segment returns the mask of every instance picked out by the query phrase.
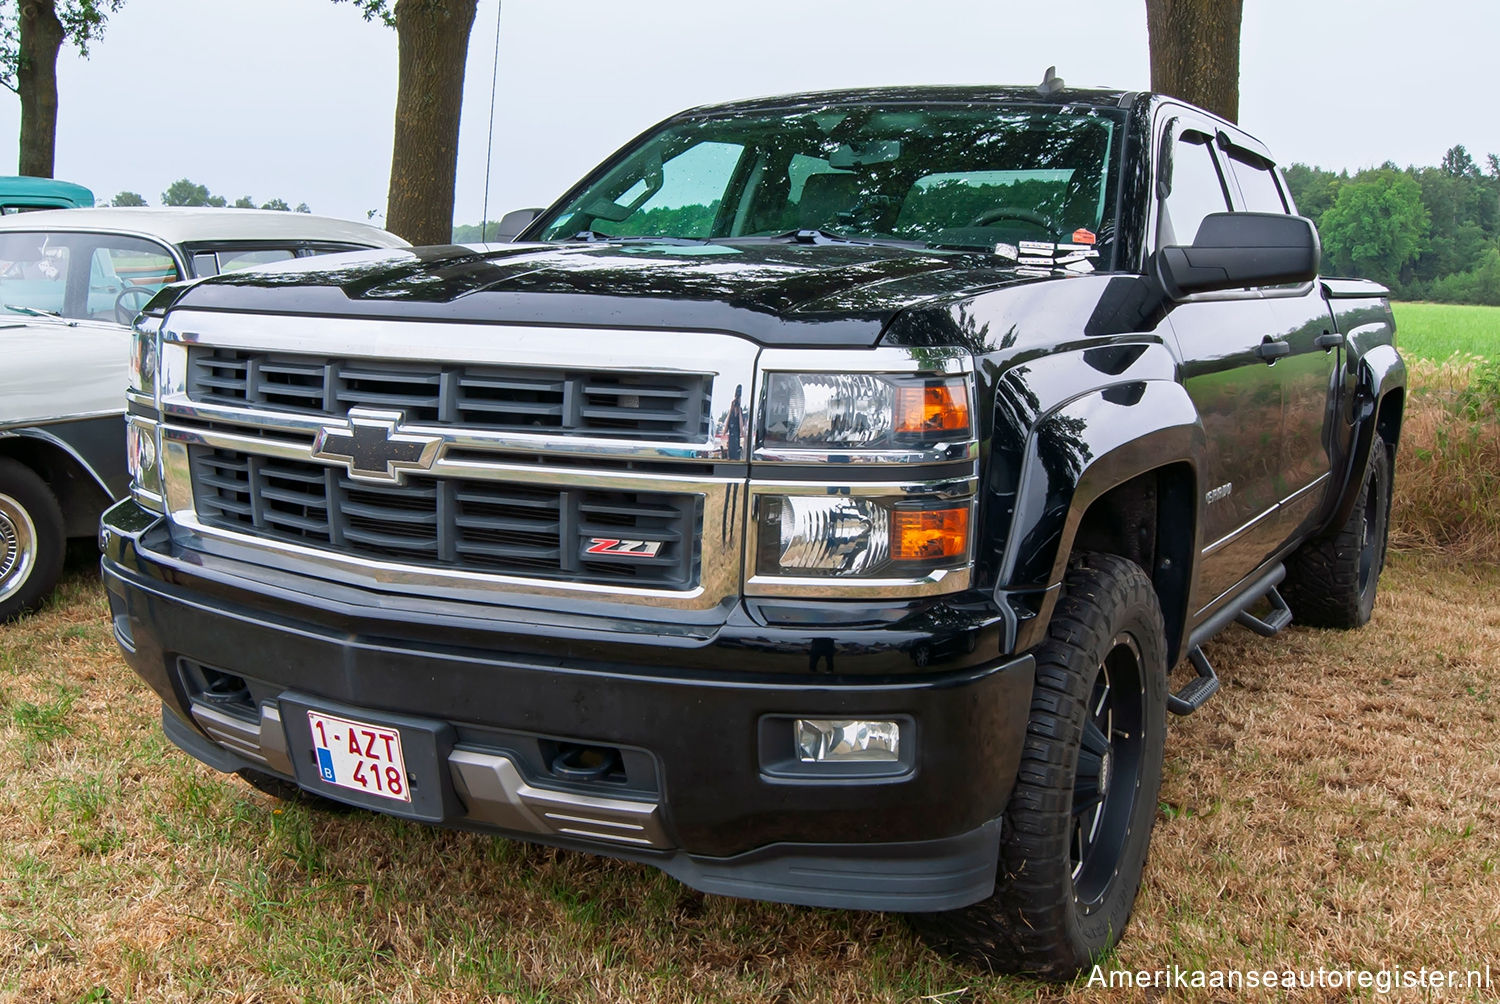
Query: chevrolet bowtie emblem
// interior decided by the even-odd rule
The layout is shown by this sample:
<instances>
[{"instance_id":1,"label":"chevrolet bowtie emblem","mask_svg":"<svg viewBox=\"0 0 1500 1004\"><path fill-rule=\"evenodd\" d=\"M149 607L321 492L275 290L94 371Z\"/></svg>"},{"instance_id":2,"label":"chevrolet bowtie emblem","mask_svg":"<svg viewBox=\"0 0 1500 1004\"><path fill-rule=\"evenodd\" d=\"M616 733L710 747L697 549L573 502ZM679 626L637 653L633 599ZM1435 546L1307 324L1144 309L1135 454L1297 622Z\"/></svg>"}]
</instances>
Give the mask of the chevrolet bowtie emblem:
<instances>
[{"instance_id":1,"label":"chevrolet bowtie emblem","mask_svg":"<svg viewBox=\"0 0 1500 1004\"><path fill-rule=\"evenodd\" d=\"M360 408L351 408L344 423L327 425L320 429L313 444L312 458L344 464L353 479L391 484L403 484L407 471L431 469L443 439L435 436L397 432L405 417L402 412Z\"/></svg>"}]
</instances>

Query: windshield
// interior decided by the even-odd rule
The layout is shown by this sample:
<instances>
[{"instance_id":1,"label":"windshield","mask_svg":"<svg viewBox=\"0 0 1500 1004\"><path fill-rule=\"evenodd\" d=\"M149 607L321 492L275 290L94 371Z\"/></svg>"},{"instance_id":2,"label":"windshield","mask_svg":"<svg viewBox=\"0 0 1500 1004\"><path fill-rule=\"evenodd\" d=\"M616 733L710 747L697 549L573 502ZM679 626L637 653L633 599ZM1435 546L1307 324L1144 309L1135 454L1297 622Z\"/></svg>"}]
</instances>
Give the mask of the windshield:
<instances>
[{"instance_id":1,"label":"windshield","mask_svg":"<svg viewBox=\"0 0 1500 1004\"><path fill-rule=\"evenodd\" d=\"M856 240L894 240L926 247L985 248L1022 241L1096 244L1106 262L1113 225L1115 179L1122 114L1110 108L856 106L772 111L676 122L645 138L540 223L541 240L653 237L717 240L779 236L798 231L819 231Z\"/></svg>"}]
</instances>

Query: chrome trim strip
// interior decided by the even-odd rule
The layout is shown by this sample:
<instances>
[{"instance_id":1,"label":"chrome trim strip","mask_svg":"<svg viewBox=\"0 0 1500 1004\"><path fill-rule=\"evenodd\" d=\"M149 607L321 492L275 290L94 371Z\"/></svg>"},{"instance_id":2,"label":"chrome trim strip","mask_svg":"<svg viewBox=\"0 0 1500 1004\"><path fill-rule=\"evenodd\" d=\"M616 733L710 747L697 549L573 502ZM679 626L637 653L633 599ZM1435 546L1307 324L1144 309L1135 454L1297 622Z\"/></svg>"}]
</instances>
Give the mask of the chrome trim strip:
<instances>
[{"instance_id":1,"label":"chrome trim strip","mask_svg":"<svg viewBox=\"0 0 1500 1004\"><path fill-rule=\"evenodd\" d=\"M551 465L544 466L482 461L450 460L440 455L428 471L421 472L422 476L467 478L518 483L667 492L704 492L744 483L739 477L710 478L624 471L594 471ZM344 469L345 465L332 464L314 455L314 444L185 427L169 424L162 427L163 438L177 443L217 448ZM401 426L403 433L416 430L417 426Z\"/></svg>"},{"instance_id":2,"label":"chrome trim strip","mask_svg":"<svg viewBox=\"0 0 1500 1004\"><path fill-rule=\"evenodd\" d=\"M541 788L528 783L514 762L508 756L458 748L449 753L448 765L454 785L470 820L517 832L573 836L614 844L663 849L673 846L665 833L659 803L581 794Z\"/></svg>"},{"instance_id":3,"label":"chrome trim strip","mask_svg":"<svg viewBox=\"0 0 1500 1004\"><path fill-rule=\"evenodd\" d=\"M1208 557L1230 544L1263 521L1285 510L1287 506L1309 492L1323 485L1331 476L1331 472L1325 472L1310 483L1217 540L1206 546L1202 552L1202 557Z\"/></svg>"},{"instance_id":4,"label":"chrome trim strip","mask_svg":"<svg viewBox=\"0 0 1500 1004\"><path fill-rule=\"evenodd\" d=\"M834 451L761 447L756 449L753 460L758 463L789 465L809 465L833 463L852 464L916 465L974 460L978 458L979 450L977 440L964 441L934 445L924 449L863 451Z\"/></svg>"},{"instance_id":5,"label":"chrome trim strip","mask_svg":"<svg viewBox=\"0 0 1500 1004\"><path fill-rule=\"evenodd\" d=\"M730 363L753 362L758 350L755 344L737 336L712 333L590 328L584 329L531 325L443 321L362 319L319 316L267 316L224 313L178 308L168 314L161 335L169 343L383 360L489 363L554 369L572 367L628 371L713 374L724 372Z\"/></svg>"},{"instance_id":6,"label":"chrome trim strip","mask_svg":"<svg viewBox=\"0 0 1500 1004\"><path fill-rule=\"evenodd\" d=\"M1277 513L1280 508L1279 502L1217 540L1206 546L1202 552L1202 557L1208 557L1230 544L1258 524Z\"/></svg>"},{"instance_id":7,"label":"chrome trim strip","mask_svg":"<svg viewBox=\"0 0 1500 1004\"><path fill-rule=\"evenodd\" d=\"M620 372L706 375L713 378L709 406L709 438L698 442L635 442L577 436L498 432L424 425L423 431L471 438L465 448L672 460L739 460L749 456L754 378L759 346L739 336L712 332L668 332L632 329L584 329L523 325L283 316L267 317L182 309L169 313L162 328L162 410L188 418L236 422L235 413L272 428L301 431L303 423L294 415L257 409L221 409L188 399L188 346L197 345L331 357L505 365L556 370L572 368ZM738 410L740 431L737 443L728 442L730 419ZM327 416L308 416L310 422Z\"/></svg>"},{"instance_id":8,"label":"chrome trim strip","mask_svg":"<svg viewBox=\"0 0 1500 1004\"><path fill-rule=\"evenodd\" d=\"M973 372L972 357L968 350L954 346L910 348L906 347L884 346L866 349L766 349L760 354L759 367L762 374L769 372L858 372L910 374L959 375Z\"/></svg>"},{"instance_id":9,"label":"chrome trim strip","mask_svg":"<svg viewBox=\"0 0 1500 1004\"><path fill-rule=\"evenodd\" d=\"M935 570L921 577L898 578L839 579L831 577L794 577L751 574L745 581L746 595L768 597L794 597L834 599L859 598L913 598L944 594L969 588L973 570L969 567Z\"/></svg>"},{"instance_id":10,"label":"chrome trim strip","mask_svg":"<svg viewBox=\"0 0 1500 1004\"><path fill-rule=\"evenodd\" d=\"M81 413L69 413L60 415L24 418L0 423L0 432L44 426L72 424L79 421L124 415L124 408L112 409Z\"/></svg>"},{"instance_id":11,"label":"chrome trim strip","mask_svg":"<svg viewBox=\"0 0 1500 1004\"><path fill-rule=\"evenodd\" d=\"M752 496L771 494L784 495L810 495L905 496L910 498L961 499L973 496L978 486L977 475L924 481L856 482L833 484L802 481L772 481L757 479L750 481L749 491Z\"/></svg>"},{"instance_id":12,"label":"chrome trim strip","mask_svg":"<svg viewBox=\"0 0 1500 1004\"><path fill-rule=\"evenodd\" d=\"M725 446L713 438L699 442L668 442L502 431L405 422L400 424L401 434L440 438L445 448L595 458L644 459L670 461L707 461L724 460ZM174 395L163 402L163 415L186 422L198 421L241 425L296 435L315 435L333 420L330 415L291 413L252 407L243 408L192 401L184 396Z\"/></svg>"}]
</instances>

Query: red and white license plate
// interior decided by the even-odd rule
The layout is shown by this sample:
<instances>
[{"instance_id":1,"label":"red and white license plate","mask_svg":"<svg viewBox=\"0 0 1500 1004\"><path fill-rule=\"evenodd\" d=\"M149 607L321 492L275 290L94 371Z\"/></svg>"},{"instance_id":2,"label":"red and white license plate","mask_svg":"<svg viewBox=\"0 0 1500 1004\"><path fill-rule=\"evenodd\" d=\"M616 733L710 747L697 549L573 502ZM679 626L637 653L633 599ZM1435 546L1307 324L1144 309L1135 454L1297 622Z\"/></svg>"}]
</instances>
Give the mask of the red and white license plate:
<instances>
[{"instance_id":1,"label":"red and white license plate","mask_svg":"<svg viewBox=\"0 0 1500 1004\"><path fill-rule=\"evenodd\" d=\"M407 802L411 801L399 730L308 711L308 718L319 775L325 782L357 791Z\"/></svg>"}]
</instances>

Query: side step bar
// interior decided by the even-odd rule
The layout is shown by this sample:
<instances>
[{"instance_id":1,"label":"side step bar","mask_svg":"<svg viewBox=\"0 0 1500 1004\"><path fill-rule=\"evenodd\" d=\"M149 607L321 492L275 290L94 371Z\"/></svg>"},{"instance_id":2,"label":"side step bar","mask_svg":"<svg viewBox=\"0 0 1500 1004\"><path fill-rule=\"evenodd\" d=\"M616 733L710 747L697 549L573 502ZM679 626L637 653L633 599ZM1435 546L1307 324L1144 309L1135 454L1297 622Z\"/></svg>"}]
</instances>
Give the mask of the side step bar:
<instances>
[{"instance_id":1,"label":"side step bar","mask_svg":"<svg viewBox=\"0 0 1500 1004\"><path fill-rule=\"evenodd\" d=\"M1171 713L1181 716L1189 715L1203 706L1219 689L1220 680L1200 647L1193 647L1188 654L1189 660L1197 672L1196 676L1176 693L1167 697L1167 708Z\"/></svg>"},{"instance_id":2,"label":"side step bar","mask_svg":"<svg viewBox=\"0 0 1500 1004\"><path fill-rule=\"evenodd\" d=\"M1237 622L1264 637L1271 637L1277 635L1291 623L1293 616L1292 611L1276 587L1272 586L1264 597L1270 602L1272 609L1265 619L1253 615L1246 610L1240 610L1235 618Z\"/></svg>"},{"instance_id":3,"label":"side step bar","mask_svg":"<svg viewBox=\"0 0 1500 1004\"><path fill-rule=\"evenodd\" d=\"M1263 637L1275 636L1292 622L1292 611L1276 587L1285 577L1285 567L1278 565L1246 588L1238 597L1193 631L1189 641L1188 658L1197 675L1174 694L1167 696L1167 708L1171 713L1181 716L1189 715L1203 706L1219 689L1219 678L1203 652L1202 645L1234 620ZM1269 601L1271 609L1265 618L1257 617L1247 611L1263 597Z\"/></svg>"}]
</instances>

